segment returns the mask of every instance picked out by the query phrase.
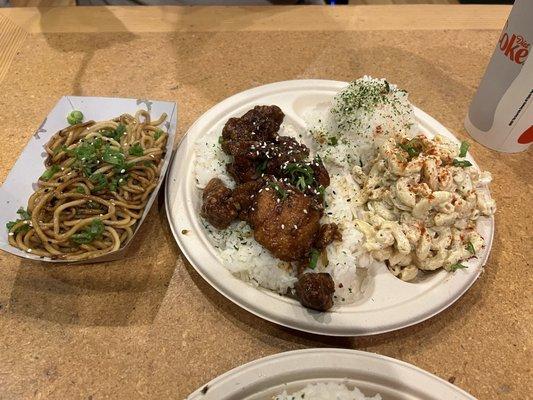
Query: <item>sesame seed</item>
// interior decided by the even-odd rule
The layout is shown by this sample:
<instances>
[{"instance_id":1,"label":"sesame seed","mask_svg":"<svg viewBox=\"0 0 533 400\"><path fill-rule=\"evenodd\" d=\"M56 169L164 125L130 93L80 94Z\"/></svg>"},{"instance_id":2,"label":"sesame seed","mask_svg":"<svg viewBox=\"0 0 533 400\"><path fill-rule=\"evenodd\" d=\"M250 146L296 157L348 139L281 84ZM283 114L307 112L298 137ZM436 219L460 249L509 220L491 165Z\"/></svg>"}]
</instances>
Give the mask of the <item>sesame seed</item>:
<instances>
[{"instance_id":1,"label":"sesame seed","mask_svg":"<svg viewBox=\"0 0 533 400\"><path fill-rule=\"evenodd\" d=\"M303 210L304 214L307 214L308 213L307 209L305 209Z\"/></svg>"},{"instance_id":2,"label":"sesame seed","mask_svg":"<svg viewBox=\"0 0 533 400\"><path fill-rule=\"evenodd\" d=\"M32 249L30 248L26 250L28 251L26 252L31 253L32 251Z\"/></svg>"},{"instance_id":3,"label":"sesame seed","mask_svg":"<svg viewBox=\"0 0 533 400\"><path fill-rule=\"evenodd\" d=\"M285 227L285 225L283 224L281 224L281 229L284 229Z\"/></svg>"},{"instance_id":4,"label":"sesame seed","mask_svg":"<svg viewBox=\"0 0 533 400\"><path fill-rule=\"evenodd\" d=\"M298 229L297 225L296 224L292 225L294 226L294 229Z\"/></svg>"},{"instance_id":5,"label":"sesame seed","mask_svg":"<svg viewBox=\"0 0 533 400\"><path fill-rule=\"evenodd\" d=\"M9 235L10 236L14 236L14 233L13 232L9 232L8 236Z\"/></svg>"}]
</instances>

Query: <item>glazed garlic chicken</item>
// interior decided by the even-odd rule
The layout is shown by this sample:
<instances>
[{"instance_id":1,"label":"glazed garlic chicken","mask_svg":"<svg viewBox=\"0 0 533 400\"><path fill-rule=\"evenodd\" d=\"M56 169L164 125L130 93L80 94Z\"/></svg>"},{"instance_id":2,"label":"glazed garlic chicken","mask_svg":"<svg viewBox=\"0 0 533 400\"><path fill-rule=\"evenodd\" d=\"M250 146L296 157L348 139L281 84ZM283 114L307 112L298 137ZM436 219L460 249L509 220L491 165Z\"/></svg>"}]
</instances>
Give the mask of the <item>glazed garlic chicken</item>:
<instances>
[{"instance_id":1,"label":"glazed garlic chicken","mask_svg":"<svg viewBox=\"0 0 533 400\"><path fill-rule=\"evenodd\" d=\"M203 191L201 215L216 229L225 229L235 220L246 221L253 230L255 240L280 260L293 263L293 267L298 271L298 281L295 286L295 295L304 306L323 311L333 306L334 281L328 273L314 273L311 260L331 242L343 239L335 224L320 225L320 220L324 211L324 190L329 184L329 175L320 159L309 160L309 149L291 137L278 135L285 115L278 106L257 106L245 113L242 117L229 119L223 129L220 141L223 151L232 157L232 161L225 167L236 183L235 189L230 189L218 178L211 179Z\"/></svg>"}]
</instances>

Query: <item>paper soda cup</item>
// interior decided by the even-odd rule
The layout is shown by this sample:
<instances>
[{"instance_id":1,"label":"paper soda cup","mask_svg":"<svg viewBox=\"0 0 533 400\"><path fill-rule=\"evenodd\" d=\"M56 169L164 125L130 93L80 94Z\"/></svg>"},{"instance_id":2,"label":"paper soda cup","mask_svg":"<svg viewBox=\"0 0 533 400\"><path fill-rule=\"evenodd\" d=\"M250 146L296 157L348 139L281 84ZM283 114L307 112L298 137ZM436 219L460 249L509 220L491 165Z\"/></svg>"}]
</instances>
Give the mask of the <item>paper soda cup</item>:
<instances>
[{"instance_id":1,"label":"paper soda cup","mask_svg":"<svg viewBox=\"0 0 533 400\"><path fill-rule=\"evenodd\" d=\"M517 0L515 2L488 66L476 92L465 120L465 127L471 137L486 147L502 152L518 152L527 150L533 139L533 57L529 57L533 35L533 0Z\"/></svg>"}]
</instances>

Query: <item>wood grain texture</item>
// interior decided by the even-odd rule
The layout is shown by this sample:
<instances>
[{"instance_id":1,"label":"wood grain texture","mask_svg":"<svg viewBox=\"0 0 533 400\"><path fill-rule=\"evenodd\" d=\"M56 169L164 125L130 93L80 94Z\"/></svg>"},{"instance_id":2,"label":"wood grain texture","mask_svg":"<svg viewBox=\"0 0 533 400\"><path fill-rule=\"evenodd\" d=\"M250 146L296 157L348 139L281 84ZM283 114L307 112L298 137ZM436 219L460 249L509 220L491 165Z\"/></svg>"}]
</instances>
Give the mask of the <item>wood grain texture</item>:
<instances>
[{"instance_id":1,"label":"wood grain texture","mask_svg":"<svg viewBox=\"0 0 533 400\"><path fill-rule=\"evenodd\" d=\"M0 13L8 17L31 33L90 32L198 32L297 31L316 31L318 26L321 31L413 30L439 30L502 29L511 6L441 5L428 5L368 6L345 6L331 7L327 6L227 7L212 6L208 7L88 7L20 8L0 9Z\"/></svg>"},{"instance_id":2,"label":"wood grain texture","mask_svg":"<svg viewBox=\"0 0 533 400\"><path fill-rule=\"evenodd\" d=\"M23 43L28 35L26 31L6 17L0 14L0 81L1 83L8 71L12 61L16 54L19 48Z\"/></svg>"},{"instance_id":3,"label":"wood grain texture","mask_svg":"<svg viewBox=\"0 0 533 400\"><path fill-rule=\"evenodd\" d=\"M533 153L499 154L472 142L471 152L480 165L494 174L492 190L498 206L493 250L483 273L474 286L451 307L428 321L396 332L361 338L334 338L300 333L268 323L232 304L207 284L182 257L168 226L161 196L142 226L133 253L125 260L93 265L54 266L22 260L5 253L0 256L0 399L181 399L219 374L259 357L295 349L314 347L342 347L371 351L407 361L454 383L480 399L529 399L532 392L531 371L533 335L532 262ZM398 30L354 31L352 26L324 31L319 23L314 30L288 31L271 26L264 30L226 30L216 17L206 31L150 32L142 31L80 32L59 32L34 33L23 43L0 87L0 137L5 145L0 147L0 183L5 177L29 138L59 97L68 94L162 99L179 102L178 139L203 112L230 95L260 84L290 79L313 78L348 80L367 74L386 77L409 91L411 100L464 140L463 118L499 36L499 28L474 29L432 30ZM106 22L116 17L117 11L107 9L96 14ZM333 24L324 17L321 23L328 28ZM121 24L130 24L122 13ZM379 23L369 19L368 24L378 27ZM502 18L508 9L498 8ZM479 19L489 19L480 11Z\"/></svg>"}]
</instances>

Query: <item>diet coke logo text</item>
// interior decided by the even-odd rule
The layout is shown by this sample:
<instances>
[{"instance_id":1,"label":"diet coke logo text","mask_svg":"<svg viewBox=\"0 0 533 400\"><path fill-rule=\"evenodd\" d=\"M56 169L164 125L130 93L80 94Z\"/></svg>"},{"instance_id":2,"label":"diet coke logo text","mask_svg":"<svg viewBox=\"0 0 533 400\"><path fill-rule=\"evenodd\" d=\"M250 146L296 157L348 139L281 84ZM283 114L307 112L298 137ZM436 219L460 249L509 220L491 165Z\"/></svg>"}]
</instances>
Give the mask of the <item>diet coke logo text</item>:
<instances>
[{"instance_id":1,"label":"diet coke logo text","mask_svg":"<svg viewBox=\"0 0 533 400\"><path fill-rule=\"evenodd\" d=\"M510 37L506 31L501 36L499 40L499 47L503 54L507 57L512 61L518 64L523 64L528 57L529 49L529 45L523 36L512 34Z\"/></svg>"}]
</instances>

